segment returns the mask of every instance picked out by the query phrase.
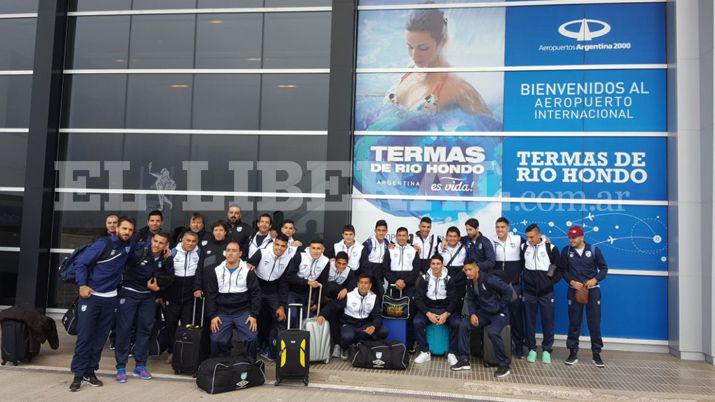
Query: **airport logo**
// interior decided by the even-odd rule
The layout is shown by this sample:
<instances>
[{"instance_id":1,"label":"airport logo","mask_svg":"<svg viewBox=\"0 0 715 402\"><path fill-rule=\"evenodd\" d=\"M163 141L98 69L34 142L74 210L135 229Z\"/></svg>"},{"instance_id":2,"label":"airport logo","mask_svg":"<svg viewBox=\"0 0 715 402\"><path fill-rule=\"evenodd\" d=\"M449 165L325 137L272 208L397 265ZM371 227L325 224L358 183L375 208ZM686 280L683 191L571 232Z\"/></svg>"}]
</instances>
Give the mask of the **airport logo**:
<instances>
[{"instance_id":1,"label":"airport logo","mask_svg":"<svg viewBox=\"0 0 715 402\"><path fill-rule=\"evenodd\" d=\"M585 19L574 20L564 23L558 27L558 31L560 35L570 38L575 39L580 42L586 41L590 41L594 39L605 35L609 33L612 27L607 23L603 21L592 19ZM591 29L596 28L596 31Z\"/></svg>"}]
</instances>

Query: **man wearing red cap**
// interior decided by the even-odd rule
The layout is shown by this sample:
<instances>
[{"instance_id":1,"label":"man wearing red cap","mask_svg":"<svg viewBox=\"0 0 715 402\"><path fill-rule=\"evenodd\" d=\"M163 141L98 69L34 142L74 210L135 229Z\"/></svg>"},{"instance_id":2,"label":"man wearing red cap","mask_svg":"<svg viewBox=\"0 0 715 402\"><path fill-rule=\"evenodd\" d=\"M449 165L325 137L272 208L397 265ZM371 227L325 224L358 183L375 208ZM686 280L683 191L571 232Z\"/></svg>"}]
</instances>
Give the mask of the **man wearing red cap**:
<instances>
[{"instance_id":1,"label":"man wearing red cap","mask_svg":"<svg viewBox=\"0 0 715 402\"><path fill-rule=\"evenodd\" d=\"M568 303L569 326L567 343L570 353L565 363L572 366L578 362L579 337L581 332L583 313L583 307L586 307L587 323L591 340L591 347L593 355L593 363L598 367L605 367L600 355L603 344L600 328L601 302L600 282L605 279L607 272L607 264L599 248L584 241L584 233L582 228L578 226L573 226L568 230L569 246L563 248L561 255L561 260L564 265L564 277L569 285L567 298ZM584 287L588 289L588 300L586 304L579 303L576 298L576 292Z\"/></svg>"}]
</instances>

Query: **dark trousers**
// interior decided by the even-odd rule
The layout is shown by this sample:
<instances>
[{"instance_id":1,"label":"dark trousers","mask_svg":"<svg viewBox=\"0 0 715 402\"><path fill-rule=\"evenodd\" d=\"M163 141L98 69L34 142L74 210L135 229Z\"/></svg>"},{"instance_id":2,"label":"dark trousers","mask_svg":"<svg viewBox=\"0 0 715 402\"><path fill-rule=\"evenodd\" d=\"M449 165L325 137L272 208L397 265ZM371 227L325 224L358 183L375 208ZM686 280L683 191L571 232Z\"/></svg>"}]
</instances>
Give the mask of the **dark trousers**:
<instances>
[{"instance_id":1,"label":"dark trousers","mask_svg":"<svg viewBox=\"0 0 715 402\"><path fill-rule=\"evenodd\" d=\"M599 287L589 288L589 302L585 305L586 311L587 323L591 340L591 350L595 353L600 353L603 346L603 341L601 335L600 323L601 319L601 292ZM581 330L584 306L576 301L574 289L569 287L567 296L568 302L569 327L567 341L567 347L571 350L578 351L579 347L579 338Z\"/></svg>"},{"instance_id":2,"label":"dark trousers","mask_svg":"<svg viewBox=\"0 0 715 402\"><path fill-rule=\"evenodd\" d=\"M341 318L344 312L344 309L338 307L330 310L333 311L328 314L324 314L321 310L321 315L323 315L330 324L331 340L333 344L340 344L341 334L341 325L342 327Z\"/></svg>"},{"instance_id":3,"label":"dark trousers","mask_svg":"<svg viewBox=\"0 0 715 402\"><path fill-rule=\"evenodd\" d=\"M280 305L278 294L262 294L261 299L261 308L258 320L258 342L260 343L259 347L269 349L269 356L274 359L277 354L276 342L278 331L279 329L285 326L285 321L279 323L276 318L276 311Z\"/></svg>"},{"instance_id":4,"label":"dark trousers","mask_svg":"<svg viewBox=\"0 0 715 402\"><path fill-rule=\"evenodd\" d=\"M302 294L291 291L289 291L287 301L288 304L301 304L303 307L303 312L302 317L304 320L306 316L307 304L307 294ZM287 316L290 320L291 326L293 328L298 328L300 319L299 312L300 314L300 309L296 307L292 307L287 312Z\"/></svg>"},{"instance_id":5,"label":"dark trousers","mask_svg":"<svg viewBox=\"0 0 715 402\"><path fill-rule=\"evenodd\" d=\"M77 337L74 354L71 364L71 371L77 376L83 376L92 374L98 369L102 351L111 328L114 324L118 301L118 297L106 297L91 296L86 299L80 298L78 309Z\"/></svg>"},{"instance_id":6,"label":"dark trousers","mask_svg":"<svg viewBox=\"0 0 715 402\"><path fill-rule=\"evenodd\" d=\"M179 324L183 326L191 324L195 313L194 310L194 300L192 299L181 301L175 301L165 300L165 314L166 326L169 343L169 352L172 353L175 339L175 335ZM201 307L198 306L199 313L195 317L195 321L197 325L201 325L200 318L201 320L200 313Z\"/></svg>"},{"instance_id":7,"label":"dark trousers","mask_svg":"<svg viewBox=\"0 0 715 402\"><path fill-rule=\"evenodd\" d=\"M115 358L117 363L116 368L125 368L128 358L132 336L134 333L134 357L136 362L136 366L145 366L147 361L150 334L156 317L157 306L155 297L152 293L144 294L123 290L121 293L117 310L116 325Z\"/></svg>"},{"instance_id":8,"label":"dark trousers","mask_svg":"<svg viewBox=\"0 0 715 402\"><path fill-rule=\"evenodd\" d=\"M211 357L225 356L229 355L231 347L231 341L233 333L233 329L236 329L237 337L236 341L241 341L245 343L246 351L247 355L255 360L256 356L256 345L257 333L250 330L249 326L246 322L250 315L248 311L236 314L228 314L218 313L221 323L217 332L211 334Z\"/></svg>"},{"instance_id":9,"label":"dark trousers","mask_svg":"<svg viewBox=\"0 0 715 402\"><path fill-rule=\"evenodd\" d=\"M524 291L523 295L525 324L525 338L527 346L529 350L536 350L536 320L537 310L541 315L541 320L543 337L542 344L542 350L551 353L553 348L554 338L554 316L555 312L554 303L553 292L551 292L537 296Z\"/></svg>"},{"instance_id":10,"label":"dark trousers","mask_svg":"<svg viewBox=\"0 0 715 402\"><path fill-rule=\"evenodd\" d=\"M509 367L509 359L506 354L505 347L501 336L501 332L505 326L509 323L509 319L502 313L492 314L477 312L478 326L474 327L471 323L471 316L462 318L459 327L459 360L469 360L471 344L470 341L470 333L474 330L484 330L486 327L486 335L491 341L494 348L495 355L499 362L500 367Z\"/></svg>"},{"instance_id":11,"label":"dark trousers","mask_svg":"<svg viewBox=\"0 0 715 402\"><path fill-rule=\"evenodd\" d=\"M508 308L509 310L509 315L511 330L511 336L515 351L515 356L523 356L524 336L525 328L524 321L524 313L523 292L520 284L513 284L513 288L517 295L517 299L509 304Z\"/></svg>"},{"instance_id":12,"label":"dark trousers","mask_svg":"<svg viewBox=\"0 0 715 402\"><path fill-rule=\"evenodd\" d=\"M348 349L351 345L361 341L373 341L385 339L388 335L388 330L382 326L376 327L376 328L372 335L369 335L363 330L372 325L371 323L356 326L351 324L343 324L340 328L340 344L343 349Z\"/></svg>"},{"instance_id":13,"label":"dark trousers","mask_svg":"<svg viewBox=\"0 0 715 402\"><path fill-rule=\"evenodd\" d=\"M413 320L414 332L415 339L421 352L429 352L429 346L427 342L426 327L431 323L424 312L417 312ZM448 353L456 354L458 349L457 340L460 323L460 319L456 313L449 316L446 325L449 325L449 344ZM439 315L446 311L443 309L429 309L429 311Z\"/></svg>"}]
</instances>

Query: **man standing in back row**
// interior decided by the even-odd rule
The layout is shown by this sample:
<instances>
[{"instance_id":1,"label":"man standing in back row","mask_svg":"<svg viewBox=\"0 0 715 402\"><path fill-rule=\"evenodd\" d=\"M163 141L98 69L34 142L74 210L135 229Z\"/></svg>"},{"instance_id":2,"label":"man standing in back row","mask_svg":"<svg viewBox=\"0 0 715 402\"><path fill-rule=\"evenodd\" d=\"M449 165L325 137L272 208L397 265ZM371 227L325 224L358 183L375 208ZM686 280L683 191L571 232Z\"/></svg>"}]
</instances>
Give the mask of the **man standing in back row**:
<instances>
[{"instance_id":1,"label":"man standing in back row","mask_svg":"<svg viewBox=\"0 0 715 402\"><path fill-rule=\"evenodd\" d=\"M569 229L568 235L569 239L569 246L563 248L561 255L561 261L565 268L564 277L569 285L568 294L568 304L569 326L567 342L567 348L571 351L565 363L572 366L578 362L579 337L580 336L584 305L579 303L576 299L576 291L584 288L588 289L588 301L585 305L587 322L591 340L591 347L593 355L593 363L600 368L606 367L599 355L603 346L600 327L601 305L600 283L605 279L608 270L606 262L599 248L585 242L583 229L578 226L574 226Z\"/></svg>"}]
</instances>

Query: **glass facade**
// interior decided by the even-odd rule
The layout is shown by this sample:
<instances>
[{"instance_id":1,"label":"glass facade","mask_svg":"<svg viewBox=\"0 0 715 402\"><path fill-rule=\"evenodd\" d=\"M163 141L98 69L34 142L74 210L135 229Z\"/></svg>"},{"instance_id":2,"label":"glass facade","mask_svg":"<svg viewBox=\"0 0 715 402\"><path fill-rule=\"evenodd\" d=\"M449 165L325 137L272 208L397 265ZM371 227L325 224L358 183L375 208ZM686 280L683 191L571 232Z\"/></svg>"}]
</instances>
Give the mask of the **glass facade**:
<instances>
[{"instance_id":1,"label":"glass facade","mask_svg":"<svg viewBox=\"0 0 715 402\"><path fill-rule=\"evenodd\" d=\"M20 229L27 148L27 135L30 118L30 101L35 39L36 17L27 15L37 12L37 1L12 1L0 1L0 14L4 14L8 17L0 19L0 85L0 140L2 144L3 157L0 161L0 169L3 173L0 177L0 305L14 304L15 300L20 240Z\"/></svg>"},{"instance_id":2,"label":"glass facade","mask_svg":"<svg viewBox=\"0 0 715 402\"><path fill-rule=\"evenodd\" d=\"M117 194L57 192L53 247L62 251L72 249L94 238L101 231L106 213L117 212L133 217L143 226L148 211L161 208L165 216L165 229L172 230L185 224L191 212L202 212L207 225L224 217L228 203L239 202L246 220L279 210L297 223L297 238L306 241L323 233L325 214L308 209L306 197L275 198L262 196L266 192L310 193L312 188L308 173L276 190L274 182L290 179L296 168L307 173L309 161L326 161L330 55L330 1L147 1L79 1L71 9L88 14L69 17L59 155L57 161L73 171L67 176L60 171L59 188L112 189ZM74 296L69 288L52 277L49 301L50 306L64 306ZM110 11L120 14L124 10L164 10L155 15L91 15L95 12ZM171 13L171 9L197 9L211 9L212 13L201 12ZM221 12L222 8L253 8L248 12ZM227 191L241 194L222 197ZM151 193L162 188L167 194ZM117 161L126 161L117 171ZM175 193L192 190L191 195Z\"/></svg>"}]
</instances>

